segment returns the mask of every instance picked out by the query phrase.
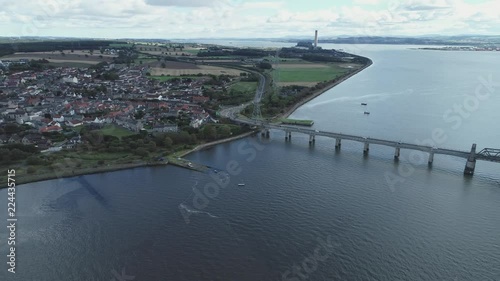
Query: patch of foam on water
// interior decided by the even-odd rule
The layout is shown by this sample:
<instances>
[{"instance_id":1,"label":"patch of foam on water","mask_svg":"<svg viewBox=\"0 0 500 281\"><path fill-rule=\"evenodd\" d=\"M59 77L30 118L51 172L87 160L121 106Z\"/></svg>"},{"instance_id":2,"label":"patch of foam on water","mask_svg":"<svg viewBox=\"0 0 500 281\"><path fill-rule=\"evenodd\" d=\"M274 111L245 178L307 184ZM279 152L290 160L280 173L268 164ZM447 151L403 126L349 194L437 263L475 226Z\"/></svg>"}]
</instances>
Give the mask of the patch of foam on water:
<instances>
[{"instance_id":1,"label":"patch of foam on water","mask_svg":"<svg viewBox=\"0 0 500 281\"><path fill-rule=\"evenodd\" d=\"M197 214L206 215L210 217L210 218L214 218L218 219L220 217L211 214L211 213L194 209L191 208L183 203L182 202L179 206L179 209L181 209L181 211L184 211L190 214Z\"/></svg>"},{"instance_id":2,"label":"patch of foam on water","mask_svg":"<svg viewBox=\"0 0 500 281\"><path fill-rule=\"evenodd\" d=\"M403 91L394 93L388 93L372 94L361 96L348 96L338 97L325 101L319 102L312 104L306 104L305 107L309 108L313 108L317 106L320 106L332 103L340 102L355 101L365 101L372 100L370 101L379 100L385 100L393 96L405 95L414 93L413 92L413 90L407 90Z\"/></svg>"}]
</instances>

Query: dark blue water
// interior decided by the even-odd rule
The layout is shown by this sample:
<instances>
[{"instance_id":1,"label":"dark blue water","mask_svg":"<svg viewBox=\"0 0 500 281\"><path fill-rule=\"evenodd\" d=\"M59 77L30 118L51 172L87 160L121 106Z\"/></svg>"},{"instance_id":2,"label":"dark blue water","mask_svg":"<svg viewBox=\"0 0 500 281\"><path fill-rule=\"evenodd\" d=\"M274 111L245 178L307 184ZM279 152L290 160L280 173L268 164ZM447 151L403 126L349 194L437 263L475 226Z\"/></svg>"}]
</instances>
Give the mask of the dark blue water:
<instances>
[{"instance_id":1,"label":"dark blue water","mask_svg":"<svg viewBox=\"0 0 500 281\"><path fill-rule=\"evenodd\" d=\"M428 168L426 156L403 151L401 161L395 164L392 149L372 145L368 156L363 156L361 144L344 141L340 152L334 150L334 140L319 137L313 147L308 145L308 136L293 135L291 142L285 142L283 133L271 132L271 139L248 138L192 154L188 158L223 170L223 182L217 177L172 167L145 168L23 185L18 188L18 268L15 276L6 273L6 266L0 273L2 280L112 280L123 273L134 280L463 280L500 280L500 165L479 161L474 178L463 178L464 159L436 155L433 167ZM442 129L447 138L436 146L468 150L474 141L479 147L499 147L500 133L494 129L500 115L498 93L493 92L456 128L457 123L444 121L443 114L473 94L481 76L500 79L496 53L448 53L407 50L402 47L365 47L359 52L375 60L372 67L300 108L292 117L315 119L315 128L367 136L414 142L432 139L433 130ZM7 245L2 241L0 251L6 262ZM0 202L6 202L6 190L0 190ZM4 227L0 227L0 234L4 242L7 235ZM5 222L6 216L2 210L0 220ZM362 113L367 109L372 113L368 117ZM368 102L367 108L361 107L360 102Z\"/></svg>"}]
</instances>

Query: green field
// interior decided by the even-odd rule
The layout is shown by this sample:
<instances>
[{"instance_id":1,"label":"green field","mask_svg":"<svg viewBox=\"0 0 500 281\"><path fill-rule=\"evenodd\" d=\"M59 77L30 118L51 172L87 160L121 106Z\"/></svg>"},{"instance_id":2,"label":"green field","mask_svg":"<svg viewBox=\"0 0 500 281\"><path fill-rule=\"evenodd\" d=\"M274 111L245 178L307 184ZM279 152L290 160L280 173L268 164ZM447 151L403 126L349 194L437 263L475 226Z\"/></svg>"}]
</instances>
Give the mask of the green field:
<instances>
[{"instance_id":1,"label":"green field","mask_svg":"<svg viewBox=\"0 0 500 281\"><path fill-rule=\"evenodd\" d=\"M137 134L133 132L120 127L118 127L114 125L106 125L103 129L99 130L105 135L107 135L114 136L120 138L132 135L133 135Z\"/></svg>"},{"instance_id":2,"label":"green field","mask_svg":"<svg viewBox=\"0 0 500 281\"><path fill-rule=\"evenodd\" d=\"M248 92L255 93L257 89L257 82L238 82L232 85L231 84L230 90L232 90L244 92Z\"/></svg>"},{"instance_id":3,"label":"green field","mask_svg":"<svg viewBox=\"0 0 500 281\"><path fill-rule=\"evenodd\" d=\"M334 79L346 73L348 70L338 67L334 65L330 65L326 68L289 68L283 67L279 68L279 72L280 82L290 83L291 82L318 82L329 81Z\"/></svg>"},{"instance_id":4,"label":"green field","mask_svg":"<svg viewBox=\"0 0 500 281\"><path fill-rule=\"evenodd\" d=\"M128 47L132 47L134 45L132 44L123 44L117 43L113 43L109 45L109 47L114 48Z\"/></svg>"},{"instance_id":5,"label":"green field","mask_svg":"<svg viewBox=\"0 0 500 281\"><path fill-rule=\"evenodd\" d=\"M83 68L87 68L90 66L94 65L96 64L81 62L82 63L74 62L61 62L59 63L51 62L46 65L57 67L64 67Z\"/></svg>"}]
</instances>

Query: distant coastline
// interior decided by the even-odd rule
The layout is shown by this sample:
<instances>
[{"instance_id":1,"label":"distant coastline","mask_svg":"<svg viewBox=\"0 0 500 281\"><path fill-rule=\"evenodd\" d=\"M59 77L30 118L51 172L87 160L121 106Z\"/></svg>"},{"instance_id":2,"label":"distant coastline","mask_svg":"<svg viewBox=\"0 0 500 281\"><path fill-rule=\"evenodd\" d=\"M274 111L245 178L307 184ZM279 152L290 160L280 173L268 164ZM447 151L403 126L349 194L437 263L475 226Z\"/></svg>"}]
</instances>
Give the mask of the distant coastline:
<instances>
[{"instance_id":1,"label":"distant coastline","mask_svg":"<svg viewBox=\"0 0 500 281\"><path fill-rule=\"evenodd\" d=\"M500 47L483 47L463 46L454 46L450 47L448 46L446 47L430 47L416 48L412 48L410 49L423 50L446 51L461 51L480 52L500 52Z\"/></svg>"}]
</instances>

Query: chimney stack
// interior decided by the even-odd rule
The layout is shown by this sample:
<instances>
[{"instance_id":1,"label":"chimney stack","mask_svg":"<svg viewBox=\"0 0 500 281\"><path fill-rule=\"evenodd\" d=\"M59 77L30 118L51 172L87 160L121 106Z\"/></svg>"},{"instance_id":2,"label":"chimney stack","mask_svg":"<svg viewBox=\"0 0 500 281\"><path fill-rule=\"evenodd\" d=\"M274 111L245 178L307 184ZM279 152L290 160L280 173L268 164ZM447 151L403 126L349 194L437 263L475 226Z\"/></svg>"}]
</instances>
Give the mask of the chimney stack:
<instances>
[{"instance_id":1,"label":"chimney stack","mask_svg":"<svg viewBox=\"0 0 500 281\"><path fill-rule=\"evenodd\" d=\"M315 34L314 47L317 48L318 42L318 30L315 30Z\"/></svg>"}]
</instances>

